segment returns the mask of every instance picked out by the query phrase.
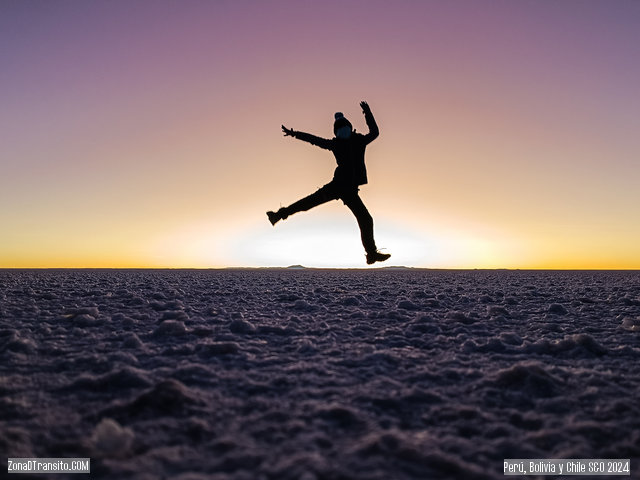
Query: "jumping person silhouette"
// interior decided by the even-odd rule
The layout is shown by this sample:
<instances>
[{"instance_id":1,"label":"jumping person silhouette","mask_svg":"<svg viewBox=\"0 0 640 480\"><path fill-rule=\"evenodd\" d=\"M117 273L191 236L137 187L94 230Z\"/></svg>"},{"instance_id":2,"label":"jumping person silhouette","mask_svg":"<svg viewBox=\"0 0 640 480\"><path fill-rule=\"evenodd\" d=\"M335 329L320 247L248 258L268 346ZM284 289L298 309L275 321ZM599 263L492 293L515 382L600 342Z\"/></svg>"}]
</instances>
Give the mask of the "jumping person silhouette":
<instances>
[{"instance_id":1,"label":"jumping person silhouette","mask_svg":"<svg viewBox=\"0 0 640 480\"><path fill-rule=\"evenodd\" d=\"M356 218L360 229L362 242L366 252L367 265L387 260L391 255L379 252L375 244L373 229L373 219L358 194L359 186L367 183L367 177L364 156L366 146L379 136L379 130L369 106L364 100L360 104L369 130L369 134L363 135L352 129L352 125L341 112L335 113L335 120L333 128L335 137L331 139L326 139L303 132L295 131L282 125L284 135L308 142L321 148L332 151L336 159L337 164L332 181L322 187L314 193L286 207L281 208L276 212L268 211L267 215L272 225L295 213L308 210L314 207L330 201L340 199L352 212Z\"/></svg>"}]
</instances>

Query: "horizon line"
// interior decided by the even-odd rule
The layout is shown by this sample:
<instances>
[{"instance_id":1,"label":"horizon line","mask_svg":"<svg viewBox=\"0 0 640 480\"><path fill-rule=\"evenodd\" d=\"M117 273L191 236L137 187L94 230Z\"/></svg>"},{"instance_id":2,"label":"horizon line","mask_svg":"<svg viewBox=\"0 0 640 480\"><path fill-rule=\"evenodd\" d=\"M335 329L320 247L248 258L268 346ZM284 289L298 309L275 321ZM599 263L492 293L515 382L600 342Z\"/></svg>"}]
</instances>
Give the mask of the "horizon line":
<instances>
[{"instance_id":1,"label":"horizon line","mask_svg":"<svg viewBox=\"0 0 640 480\"><path fill-rule=\"evenodd\" d=\"M236 266L214 267L159 267L155 266L133 267L41 267L0 267L0 271L15 270L194 270L222 270L326 270L418 270L441 271L582 271L586 272L591 271L595 272L598 271L606 272L611 271L624 271L629 272L640 271L640 268L628 267L630 268L596 268L592 267L578 268L569 268L555 267L551 268L539 267L495 267L491 268L483 267L415 267L399 265L364 267L310 267L299 265L290 265L288 266Z\"/></svg>"}]
</instances>

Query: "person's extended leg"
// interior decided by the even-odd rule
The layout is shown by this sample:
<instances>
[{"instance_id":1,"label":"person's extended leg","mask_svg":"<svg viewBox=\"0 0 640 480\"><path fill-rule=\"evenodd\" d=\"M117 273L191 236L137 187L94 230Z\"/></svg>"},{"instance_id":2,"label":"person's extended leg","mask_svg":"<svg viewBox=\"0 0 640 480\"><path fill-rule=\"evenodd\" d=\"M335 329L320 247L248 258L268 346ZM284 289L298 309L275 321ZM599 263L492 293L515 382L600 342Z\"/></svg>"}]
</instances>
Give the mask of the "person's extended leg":
<instances>
[{"instance_id":1,"label":"person's extended leg","mask_svg":"<svg viewBox=\"0 0 640 480\"><path fill-rule=\"evenodd\" d=\"M374 238L373 223L373 219L358 194L356 189L355 191L344 194L340 197L348 208L352 211L356 218L360 229L362 243L365 249L368 264L372 264L378 261L383 261L389 258L390 254L383 254L377 251Z\"/></svg>"},{"instance_id":2,"label":"person's extended leg","mask_svg":"<svg viewBox=\"0 0 640 480\"><path fill-rule=\"evenodd\" d=\"M372 264L378 261L382 261L386 260L391 256L388 254L383 254L377 251L377 249L374 238L373 219L358 194L357 190L342 195L340 197L348 208L352 211L356 218L360 229L362 243L366 252L367 263Z\"/></svg>"},{"instance_id":3,"label":"person's extended leg","mask_svg":"<svg viewBox=\"0 0 640 480\"><path fill-rule=\"evenodd\" d=\"M360 230L362 243L367 253L374 251L376 251L373 229L373 219L356 191L341 196L341 198L344 203L352 212L356 217Z\"/></svg>"},{"instance_id":4,"label":"person's extended leg","mask_svg":"<svg viewBox=\"0 0 640 480\"><path fill-rule=\"evenodd\" d=\"M276 212L270 211L266 213L273 226L280 220L283 220L295 213L308 210L314 207L338 198L338 195L333 184L329 183L312 194L297 201L287 207L282 207Z\"/></svg>"}]
</instances>

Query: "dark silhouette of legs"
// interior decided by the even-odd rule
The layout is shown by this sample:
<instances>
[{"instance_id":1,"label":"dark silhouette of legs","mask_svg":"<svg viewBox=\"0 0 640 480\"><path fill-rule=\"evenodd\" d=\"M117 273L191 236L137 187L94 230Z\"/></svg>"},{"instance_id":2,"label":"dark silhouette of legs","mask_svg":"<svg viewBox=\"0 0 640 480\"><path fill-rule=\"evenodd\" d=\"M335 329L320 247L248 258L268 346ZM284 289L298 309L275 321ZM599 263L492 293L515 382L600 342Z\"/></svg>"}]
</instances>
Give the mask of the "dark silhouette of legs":
<instances>
[{"instance_id":1,"label":"dark silhouette of legs","mask_svg":"<svg viewBox=\"0 0 640 480\"><path fill-rule=\"evenodd\" d=\"M365 249L368 254L376 251L377 250L374 239L373 224L373 219L358 194L357 190L345 194L340 197L346 206L349 208L356 218L360 229L362 243Z\"/></svg>"},{"instance_id":2,"label":"dark silhouette of legs","mask_svg":"<svg viewBox=\"0 0 640 480\"><path fill-rule=\"evenodd\" d=\"M338 193L331 183L324 186L310 195L295 202L288 207L280 209L288 216L298 212L305 211L320 205L339 198Z\"/></svg>"},{"instance_id":3,"label":"dark silhouette of legs","mask_svg":"<svg viewBox=\"0 0 640 480\"><path fill-rule=\"evenodd\" d=\"M367 254L367 263L370 264L388 259L390 255L378 252L375 244L373 228L373 219L359 196L357 186L346 185L335 182L330 182L312 194L295 202L289 206L280 208L277 212L269 211L267 215L272 225L282 220L295 213L308 210L319 205L326 203L332 200L341 199L345 205L349 208L356 218L360 229L362 243Z\"/></svg>"},{"instance_id":4,"label":"dark silhouette of legs","mask_svg":"<svg viewBox=\"0 0 640 480\"><path fill-rule=\"evenodd\" d=\"M305 211L322 204L339 198L339 190L331 181L330 183L322 187L314 193L295 202L289 206L280 208L277 212L268 211L267 213L270 221L274 226L279 220L285 220L288 216L298 212Z\"/></svg>"},{"instance_id":5,"label":"dark silhouette of legs","mask_svg":"<svg viewBox=\"0 0 640 480\"><path fill-rule=\"evenodd\" d=\"M390 254L378 252L375 244L373 228L373 219L358 194L358 188L344 190L339 197L355 216L357 220L360 230L362 243L366 252L366 258L367 264L371 264L384 261L390 258Z\"/></svg>"}]
</instances>

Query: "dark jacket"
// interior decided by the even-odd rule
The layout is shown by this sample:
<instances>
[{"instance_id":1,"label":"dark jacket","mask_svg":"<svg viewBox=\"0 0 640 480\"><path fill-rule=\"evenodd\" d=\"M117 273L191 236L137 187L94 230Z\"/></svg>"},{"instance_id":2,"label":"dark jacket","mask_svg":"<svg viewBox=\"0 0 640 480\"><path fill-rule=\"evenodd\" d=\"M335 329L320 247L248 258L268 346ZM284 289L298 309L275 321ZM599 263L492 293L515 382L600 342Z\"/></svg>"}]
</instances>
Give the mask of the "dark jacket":
<instances>
[{"instance_id":1,"label":"dark jacket","mask_svg":"<svg viewBox=\"0 0 640 480\"><path fill-rule=\"evenodd\" d=\"M367 110L364 115L370 133L363 135L354 131L349 139L340 139L335 137L331 139L326 139L304 132L294 131L293 137L310 143L324 149L331 150L335 157L338 165L335 170L333 180L340 183L351 185L362 185L367 183L367 176L364 156L366 146L379 136L379 130L371 111Z\"/></svg>"}]
</instances>

